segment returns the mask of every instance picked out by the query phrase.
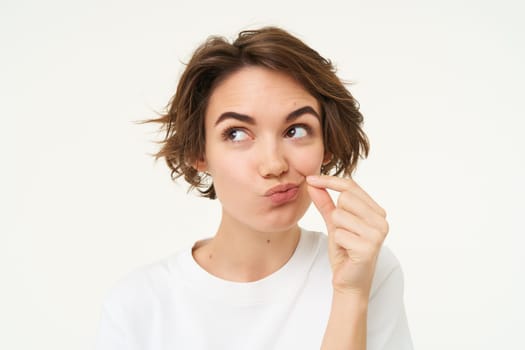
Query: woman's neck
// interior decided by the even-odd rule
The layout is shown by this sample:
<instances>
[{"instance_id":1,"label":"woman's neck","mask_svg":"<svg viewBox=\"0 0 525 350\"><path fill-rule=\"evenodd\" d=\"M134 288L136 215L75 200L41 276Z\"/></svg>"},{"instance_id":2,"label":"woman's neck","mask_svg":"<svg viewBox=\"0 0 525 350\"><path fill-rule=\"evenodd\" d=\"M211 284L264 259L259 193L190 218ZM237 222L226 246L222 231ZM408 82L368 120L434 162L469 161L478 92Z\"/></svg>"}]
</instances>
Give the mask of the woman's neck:
<instances>
[{"instance_id":1,"label":"woman's neck","mask_svg":"<svg viewBox=\"0 0 525 350\"><path fill-rule=\"evenodd\" d=\"M266 232L249 227L241 223L231 220L224 214L221 223L216 234L212 239L205 241L194 247L193 254L194 258L200 266L213 275L226 280L241 282L250 282L262 279L281 268L292 256L298 244L300 236L300 229L297 224L283 230L272 232Z\"/></svg>"}]
</instances>

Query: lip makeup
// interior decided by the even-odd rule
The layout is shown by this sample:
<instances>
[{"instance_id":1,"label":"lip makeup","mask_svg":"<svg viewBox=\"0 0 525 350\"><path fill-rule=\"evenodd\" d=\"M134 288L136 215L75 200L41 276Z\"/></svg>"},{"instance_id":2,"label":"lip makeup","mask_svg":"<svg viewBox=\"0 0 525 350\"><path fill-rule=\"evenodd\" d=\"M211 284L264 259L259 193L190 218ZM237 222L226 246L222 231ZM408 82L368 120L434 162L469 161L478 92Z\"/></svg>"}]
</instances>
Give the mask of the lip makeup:
<instances>
[{"instance_id":1,"label":"lip makeup","mask_svg":"<svg viewBox=\"0 0 525 350\"><path fill-rule=\"evenodd\" d=\"M279 185L274 187L266 192L265 196L269 198L273 204L278 205L284 204L288 202L292 201L296 198L299 191L299 186L294 184L285 184Z\"/></svg>"}]
</instances>

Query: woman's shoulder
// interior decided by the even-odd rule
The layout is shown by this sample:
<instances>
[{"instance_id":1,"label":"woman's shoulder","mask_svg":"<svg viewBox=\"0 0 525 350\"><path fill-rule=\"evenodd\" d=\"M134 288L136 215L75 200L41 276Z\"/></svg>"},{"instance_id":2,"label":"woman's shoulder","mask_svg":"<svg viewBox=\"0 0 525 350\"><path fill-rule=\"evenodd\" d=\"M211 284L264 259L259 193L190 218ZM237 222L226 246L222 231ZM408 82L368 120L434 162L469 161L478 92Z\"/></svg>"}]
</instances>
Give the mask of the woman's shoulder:
<instances>
[{"instance_id":1,"label":"woman's shoulder","mask_svg":"<svg viewBox=\"0 0 525 350\"><path fill-rule=\"evenodd\" d=\"M120 276L108 289L104 298L104 307L109 308L114 308L122 310L127 310L140 308L149 309L152 303L157 303L159 299L165 297L173 287L175 282L173 275L170 271L170 263L179 254L175 254L157 261L139 266Z\"/></svg>"},{"instance_id":2,"label":"woman's shoulder","mask_svg":"<svg viewBox=\"0 0 525 350\"><path fill-rule=\"evenodd\" d=\"M376 267L376 275L379 275L380 279L383 279L395 270L401 268L400 262L397 257L391 249L387 245L383 245L378 256Z\"/></svg>"},{"instance_id":3,"label":"woman's shoulder","mask_svg":"<svg viewBox=\"0 0 525 350\"><path fill-rule=\"evenodd\" d=\"M383 245L377 259L375 272L373 282L371 288L371 299L377 294L380 289L392 289L402 291L404 282L403 280L403 276L400 262L394 253L387 245Z\"/></svg>"}]
</instances>

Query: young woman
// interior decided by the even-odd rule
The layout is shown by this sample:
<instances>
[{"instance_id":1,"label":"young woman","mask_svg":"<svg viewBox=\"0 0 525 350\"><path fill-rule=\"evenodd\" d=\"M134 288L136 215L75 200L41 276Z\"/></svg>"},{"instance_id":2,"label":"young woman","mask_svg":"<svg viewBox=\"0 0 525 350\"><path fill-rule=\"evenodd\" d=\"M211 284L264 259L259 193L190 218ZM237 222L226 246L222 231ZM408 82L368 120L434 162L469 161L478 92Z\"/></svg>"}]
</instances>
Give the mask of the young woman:
<instances>
[{"instance_id":1,"label":"young woman","mask_svg":"<svg viewBox=\"0 0 525 350\"><path fill-rule=\"evenodd\" d=\"M214 36L197 49L185 70L166 114L152 122L160 122L167 134L157 157L164 157L175 178L182 176L205 197L218 200L222 208L221 222L214 235L156 263L143 267L124 278L109 294L104 305L98 338L98 349L412 349L403 303L403 277L398 261L382 244L388 231L385 211L350 177L359 157L368 154L368 141L361 128L362 118L356 102L337 77L332 64L292 35L278 28L269 27L241 33L233 43ZM301 228L297 225L312 201L326 222L326 235ZM339 192L337 203L332 202L327 189Z\"/></svg>"}]
</instances>

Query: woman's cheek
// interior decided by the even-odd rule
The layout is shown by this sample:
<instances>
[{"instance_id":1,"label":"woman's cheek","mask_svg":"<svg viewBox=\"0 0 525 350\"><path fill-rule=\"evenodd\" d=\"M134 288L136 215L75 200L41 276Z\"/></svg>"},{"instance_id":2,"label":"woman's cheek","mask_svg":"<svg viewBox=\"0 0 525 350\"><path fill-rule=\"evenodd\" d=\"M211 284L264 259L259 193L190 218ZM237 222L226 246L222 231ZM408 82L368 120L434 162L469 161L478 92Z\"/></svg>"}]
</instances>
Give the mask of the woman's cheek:
<instances>
[{"instance_id":1,"label":"woman's cheek","mask_svg":"<svg viewBox=\"0 0 525 350\"><path fill-rule=\"evenodd\" d=\"M253 179L249 177L251 167L253 167L253 165L250 157L242 154L236 154L232 156L227 155L217 156L221 159L218 171L221 175L223 179L220 179L230 187L234 187L248 183L248 184L252 183Z\"/></svg>"},{"instance_id":2,"label":"woman's cheek","mask_svg":"<svg viewBox=\"0 0 525 350\"><path fill-rule=\"evenodd\" d=\"M296 166L297 171L306 176L320 173L320 171L323 159L323 152L322 148L320 149L310 150L303 152L298 152L293 155L293 161Z\"/></svg>"}]
</instances>

